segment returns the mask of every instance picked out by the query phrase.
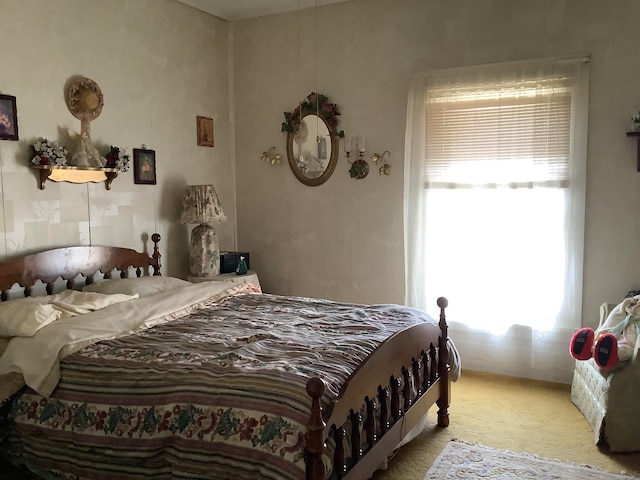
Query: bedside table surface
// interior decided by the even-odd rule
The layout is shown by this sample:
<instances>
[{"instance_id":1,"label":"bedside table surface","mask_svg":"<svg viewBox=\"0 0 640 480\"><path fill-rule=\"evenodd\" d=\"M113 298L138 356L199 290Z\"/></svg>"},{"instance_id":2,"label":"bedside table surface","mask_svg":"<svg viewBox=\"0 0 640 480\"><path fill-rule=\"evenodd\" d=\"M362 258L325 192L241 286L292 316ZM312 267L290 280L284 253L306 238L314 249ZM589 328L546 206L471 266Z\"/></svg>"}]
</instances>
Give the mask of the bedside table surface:
<instances>
[{"instance_id":1,"label":"bedside table surface","mask_svg":"<svg viewBox=\"0 0 640 480\"><path fill-rule=\"evenodd\" d=\"M215 276L203 277L196 277L188 276L188 282L197 283L207 281L227 282L231 285L238 284L252 284L260 287L259 279L257 274L255 271L249 270L245 275L238 275L235 273L226 273Z\"/></svg>"}]
</instances>

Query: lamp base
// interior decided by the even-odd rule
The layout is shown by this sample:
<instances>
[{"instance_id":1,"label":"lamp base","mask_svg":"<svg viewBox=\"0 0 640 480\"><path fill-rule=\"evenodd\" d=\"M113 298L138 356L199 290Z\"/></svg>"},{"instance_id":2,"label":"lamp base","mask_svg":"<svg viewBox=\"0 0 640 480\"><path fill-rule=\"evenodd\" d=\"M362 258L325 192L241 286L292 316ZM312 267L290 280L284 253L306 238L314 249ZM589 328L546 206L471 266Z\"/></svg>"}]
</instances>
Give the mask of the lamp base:
<instances>
[{"instance_id":1,"label":"lamp base","mask_svg":"<svg viewBox=\"0 0 640 480\"><path fill-rule=\"evenodd\" d=\"M219 249L216 231L213 226L206 224L201 224L192 229L191 236L189 258L189 275L193 277L206 277L219 275L220 271Z\"/></svg>"}]
</instances>

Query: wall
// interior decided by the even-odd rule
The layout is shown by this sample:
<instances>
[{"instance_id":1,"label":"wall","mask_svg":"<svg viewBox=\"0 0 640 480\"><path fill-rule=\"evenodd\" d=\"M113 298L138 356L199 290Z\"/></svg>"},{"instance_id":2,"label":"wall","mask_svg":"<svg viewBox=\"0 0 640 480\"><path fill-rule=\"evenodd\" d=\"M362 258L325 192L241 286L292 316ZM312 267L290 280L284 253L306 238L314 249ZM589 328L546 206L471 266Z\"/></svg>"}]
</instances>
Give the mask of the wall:
<instances>
[{"instance_id":1,"label":"wall","mask_svg":"<svg viewBox=\"0 0 640 480\"><path fill-rule=\"evenodd\" d=\"M404 301L402 204L403 196L403 153L407 91L412 74L432 69L591 52L592 57L589 120L587 199L583 310L583 325L596 326L599 303L620 300L629 289L640 287L638 235L640 231L640 174L635 172L636 141L625 136L632 110L640 105L640 63L638 59L640 4L639 0L543 0L534 2L522 0L357 0L305 11L233 23L234 75L237 145L238 246L252 252L252 266L257 270L266 291L370 303ZM279 131L284 111L292 111L298 101L316 88L338 104L342 112L340 128L354 135L368 135L368 151L392 151L392 175L386 178L374 172L363 180L350 180L343 155L331 180L319 187L306 187L296 180L285 161L279 168L260 163L259 154L273 144L284 154L286 137ZM561 372L548 375L548 379L570 381L572 361L564 354ZM488 365L489 370L511 373L510 365ZM463 298L465 292L441 292L445 296ZM448 311L455 320L455 302ZM501 307L497 294L496 309Z\"/></svg>"},{"instance_id":2,"label":"wall","mask_svg":"<svg viewBox=\"0 0 640 480\"><path fill-rule=\"evenodd\" d=\"M163 273L187 278L188 227L178 223L183 192L186 184L214 183L229 221L218 228L221 248L233 249L235 242L234 166L230 154L228 23L171 0L20 0L0 0L0 29L3 39L0 61L0 93L17 96L20 142L0 141L1 182L3 205L0 222L0 258L17 252L77 244L120 245L138 249L153 247L141 239L157 230L162 236ZM120 173L108 192L102 184L77 184L47 182L45 190L38 190L35 171L29 168L30 146L38 137L45 137L73 147L67 129L80 130L80 122L72 116L65 105L64 85L73 75L84 75L96 81L104 94L104 107L101 115L90 125L94 144L103 148L113 145L126 148L129 153L143 144L156 151L157 186L133 184L133 172ZM213 117L215 124L215 148L196 147L196 115Z\"/></svg>"},{"instance_id":3,"label":"wall","mask_svg":"<svg viewBox=\"0 0 640 480\"><path fill-rule=\"evenodd\" d=\"M178 223L181 197L185 184L213 182L230 222L218 226L221 248L235 248L237 187L238 249L250 251L252 263L267 291L369 303L404 302L404 273L402 214L405 113L408 82L414 73L431 69L588 52L592 54L583 323L595 327L599 302L618 300L627 290L640 287L638 236L640 221L635 209L640 203L640 175L635 172L636 142L624 136L632 109L640 106L640 64L637 60L639 0L557 0L461 0L454 2L431 0L357 0L310 10L229 23L169 0L20 0L0 0L0 29L4 38L0 66L0 92L18 96L20 142L0 141L2 207L0 222L0 256L57 245L84 244L124 245L141 249L143 235L160 231L165 274L186 276L188 228ZM78 131L79 123L65 108L63 87L68 78L81 73L99 82L106 100L102 115L91 126L96 145L119 145L131 150L144 143L158 153L158 186L134 185L132 171L119 176L108 193L102 185L47 184L45 191L37 190L35 172L28 168L29 146L38 136L64 141L68 127ZM285 162L276 168L259 161L260 154L274 144L284 154L283 111L291 111L311 90L319 90L339 105L342 113L339 127L351 134L368 135L368 151L391 150L392 174L388 178L372 172L365 180L350 180L343 156L332 178L322 186L308 188L297 181ZM215 148L195 146L195 115L212 116L215 122ZM455 319L454 301L449 314Z\"/></svg>"}]
</instances>

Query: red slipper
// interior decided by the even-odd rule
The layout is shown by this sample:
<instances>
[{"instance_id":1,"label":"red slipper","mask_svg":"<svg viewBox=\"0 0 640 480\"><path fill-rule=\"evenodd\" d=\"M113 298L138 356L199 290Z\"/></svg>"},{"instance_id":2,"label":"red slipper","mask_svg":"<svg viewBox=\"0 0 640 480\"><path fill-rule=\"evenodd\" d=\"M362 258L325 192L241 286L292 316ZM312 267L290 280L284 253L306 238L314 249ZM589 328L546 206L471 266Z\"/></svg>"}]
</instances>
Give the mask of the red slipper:
<instances>
[{"instance_id":1,"label":"red slipper","mask_svg":"<svg viewBox=\"0 0 640 480\"><path fill-rule=\"evenodd\" d=\"M611 334L607 333L600 336L596 342L594 349L594 360L599 367L603 369L609 369L614 367L618 362L618 346L616 337Z\"/></svg>"},{"instance_id":2,"label":"red slipper","mask_svg":"<svg viewBox=\"0 0 640 480\"><path fill-rule=\"evenodd\" d=\"M575 332L570 341L570 353L572 357L578 360L587 360L592 357L593 344L594 338L594 331L590 328L582 328Z\"/></svg>"}]
</instances>

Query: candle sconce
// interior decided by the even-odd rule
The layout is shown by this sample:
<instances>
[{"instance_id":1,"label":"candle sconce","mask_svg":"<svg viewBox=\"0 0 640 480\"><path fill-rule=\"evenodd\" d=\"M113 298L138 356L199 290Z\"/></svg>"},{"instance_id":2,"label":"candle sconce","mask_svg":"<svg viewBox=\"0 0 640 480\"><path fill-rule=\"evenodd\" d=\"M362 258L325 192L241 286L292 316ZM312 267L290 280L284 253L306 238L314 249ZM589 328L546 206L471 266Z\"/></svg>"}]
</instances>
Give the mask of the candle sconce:
<instances>
[{"instance_id":1,"label":"candle sconce","mask_svg":"<svg viewBox=\"0 0 640 480\"><path fill-rule=\"evenodd\" d=\"M369 164L365 158L365 141L366 137L362 136L356 137L347 136L343 137L345 155L347 160L351 165L349 172L351 178L360 179L365 178L368 174L370 169ZM389 163L390 157L390 152L386 149L382 154L374 153L370 158L379 168L379 175L389 175L391 167ZM356 158L352 160L352 153L354 142L356 147Z\"/></svg>"},{"instance_id":2,"label":"candle sconce","mask_svg":"<svg viewBox=\"0 0 640 480\"><path fill-rule=\"evenodd\" d=\"M261 155L260 159L268 164L272 165L281 164L282 155L276 152L276 148L277 147L273 146L270 148Z\"/></svg>"},{"instance_id":3,"label":"candle sconce","mask_svg":"<svg viewBox=\"0 0 640 480\"><path fill-rule=\"evenodd\" d=\"M369 172L369 163L364 159L365 151L365 136L354 138L350 137L344 137L344 149L347 160L351 165L349 172L351 178L360 179L365 178ZM351 152L353 145L355 139L357 154L357 158L354 161L350 160L351 156Z\"/></svg>"},{"instance_id":4,"label":"candle sconce","mask_svg":"<svg viewBox=\"0 0 640 480\"><path fill-rule=\"evenodd\" d=\"M390 153L387 149L381 154L374 153L371 157L371 160L379 167L379 171L378 169L380 175L390 175L391 165L388 163L390 159Z\"/></svg>"}]
</instances>

